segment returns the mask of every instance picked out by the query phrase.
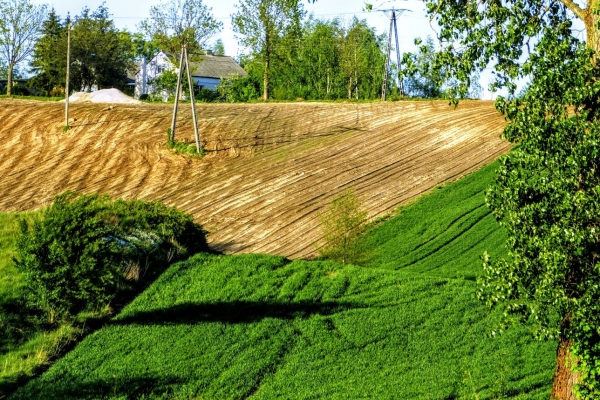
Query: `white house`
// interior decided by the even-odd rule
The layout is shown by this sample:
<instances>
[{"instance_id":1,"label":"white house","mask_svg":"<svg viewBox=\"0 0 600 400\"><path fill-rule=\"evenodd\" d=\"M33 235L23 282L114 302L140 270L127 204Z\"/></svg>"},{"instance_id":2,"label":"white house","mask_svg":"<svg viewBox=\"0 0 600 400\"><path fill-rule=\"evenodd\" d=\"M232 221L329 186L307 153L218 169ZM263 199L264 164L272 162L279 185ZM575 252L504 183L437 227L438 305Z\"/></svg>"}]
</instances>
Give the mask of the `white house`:
<instances>
[{"instance_id":1,"label":"white house","mask_svg":"<svg viewBox=\"0 0 600 400\"><path fill-rule=\"evenodd\" d=\"M237 74L243 77L248 76L246 72L231 56L218 56L209 53L201 56L199 61L190 63L193 80L197 83L200 89L206 88L214 90L220 84L221 79L233 74ZM135 75L135 90L134 95L137 99L143 94L152 94L154 89L151 84L152 80L158 77L166 70L177 70L173 61L176 56L161 51L148 61L142 61L139 69ZM186 82L186 78L184 74L182 82Z\"/></svg>"}]
</instances>

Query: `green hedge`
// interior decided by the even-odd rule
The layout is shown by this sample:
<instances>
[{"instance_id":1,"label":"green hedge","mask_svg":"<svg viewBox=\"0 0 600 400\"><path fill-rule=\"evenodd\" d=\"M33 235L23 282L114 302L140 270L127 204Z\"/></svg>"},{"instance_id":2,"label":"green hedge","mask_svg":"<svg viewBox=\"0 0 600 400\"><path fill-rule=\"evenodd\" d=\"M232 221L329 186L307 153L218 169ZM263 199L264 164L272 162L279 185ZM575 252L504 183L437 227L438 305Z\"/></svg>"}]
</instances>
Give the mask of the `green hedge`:
<instances>
[{"instance_id":1,"label":"green hedge","mask_svg":"<svg viewBox=\"0 0 600 400\"><path fill-rule=\"evenodd\" d=\"M22 272L29 297L32 303L48 313L50 323L57 318L67 318L80 312L96 310L106 307L117 294L131 289L140 281L151 278L171 263L207 249L204 232L200 226L194 223L191 216L157 202L114 200L105 195L80 195L70 191L56 197L53 205L43 212L41 217L31 222L21 220L15 265Z\"/></svg>"}]
</instances>

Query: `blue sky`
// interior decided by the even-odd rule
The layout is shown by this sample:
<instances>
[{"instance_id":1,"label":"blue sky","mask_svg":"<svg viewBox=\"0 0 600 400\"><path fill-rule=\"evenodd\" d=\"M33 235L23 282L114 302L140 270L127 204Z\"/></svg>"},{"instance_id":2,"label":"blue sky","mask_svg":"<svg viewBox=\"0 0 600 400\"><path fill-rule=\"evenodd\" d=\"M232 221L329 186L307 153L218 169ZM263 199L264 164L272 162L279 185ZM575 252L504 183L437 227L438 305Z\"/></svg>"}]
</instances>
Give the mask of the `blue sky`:
<instances>
[{"instance_id":1,"label":"blue sky","mask_svg":"<svg viewBox=\"0 0 600 400\"><path fill-rule=\"evenodd\" d=\"M391 1L375 0L375 6L384 9L395 8L409 9L398 18L398 26L401 52L415 50L414 39L418 37L425 38L429 35L435 37L435 33L426 16L423 2L418 0ZM378 11L366 12L364 8L364 0L317 0L313 5L304 0L304 6L306 11L321 19L330 19L337 18L349 20L356 16L361 19L366 19L370 26L374 27L378 33L385 33L389 28L389 18L382 12ZM142 20L148 17L149 10L152 5L159 4L162 0L143 0L139 1L117 0L106 0L105 3L118 28L136 31L137 24ZM231 15L235 10L236 0L202 0L205 5L212 8L212 12L216 19L223 23L223 30L212 40L222 39L225 46L226 54L234 56L244 53L244 49L239 47L231 26ZM78 15L85 6L95 10L103 0L33 0L37 3L45 3L53 7L60 16L64 18L69 11L73 15ZM481 76L481 84L484 89L484 99L491 99L492 95L487 89L490 74L486 70Z\"/></svg>"}]
</instances>

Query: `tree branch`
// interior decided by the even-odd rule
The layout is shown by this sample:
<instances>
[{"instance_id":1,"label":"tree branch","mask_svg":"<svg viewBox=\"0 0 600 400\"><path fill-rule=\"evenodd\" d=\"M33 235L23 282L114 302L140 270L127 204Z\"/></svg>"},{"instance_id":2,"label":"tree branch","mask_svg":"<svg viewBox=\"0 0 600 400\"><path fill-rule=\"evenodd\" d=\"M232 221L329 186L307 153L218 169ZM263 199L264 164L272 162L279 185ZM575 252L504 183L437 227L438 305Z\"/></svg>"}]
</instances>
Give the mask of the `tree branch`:
<instances>
[{"instance_id":1,"label":"tree branch","mask_svg":"<svg viewBox=\"0 0 600 400\"><path fill-rule=\"evenodd\" d=\"M583 21L585 20L585 15L586 15L585 11L572 0L558 0L575 14L575 15Z\"/></svg>"}]
</instances>

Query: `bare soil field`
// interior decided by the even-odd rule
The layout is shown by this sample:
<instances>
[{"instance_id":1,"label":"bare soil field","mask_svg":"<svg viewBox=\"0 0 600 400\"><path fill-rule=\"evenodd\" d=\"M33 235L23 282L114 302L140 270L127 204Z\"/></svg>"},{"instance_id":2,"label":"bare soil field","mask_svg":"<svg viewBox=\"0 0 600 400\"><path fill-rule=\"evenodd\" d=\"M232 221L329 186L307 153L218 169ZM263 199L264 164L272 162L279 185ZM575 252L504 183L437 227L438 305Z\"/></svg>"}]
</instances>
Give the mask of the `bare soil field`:
<instances>
[{"instance_id":1,"label":"bare soil field","mask_svg":"<svg viewBox=\"0 0 600 400\"><path fill-rule=\"evenodd\" d=\"M331 103L203 104L198 105L199 128L207 155L196 159L172 153L166 146L167 130L171 122L172 105L130 105L72 104L70 113L72 129L64 133L64 104L0 99L0 211L18 211L36 209L50 204L55 195L69 189L86 193L107 193L114 197L160 200L192 214L209 231L208 240L214 249L228 253L270 253L296 258L312 257L320 239L319 214L336 194L353 186L372 219L385 215L400 205L441 184L473 171L509 150L510 144L500 138L505 121L489 101L463 101L456 110L443 101L358 104ZM180 108L176 140L191 142L193 138L190 105Z\"/></svg>"}]
</instances>

